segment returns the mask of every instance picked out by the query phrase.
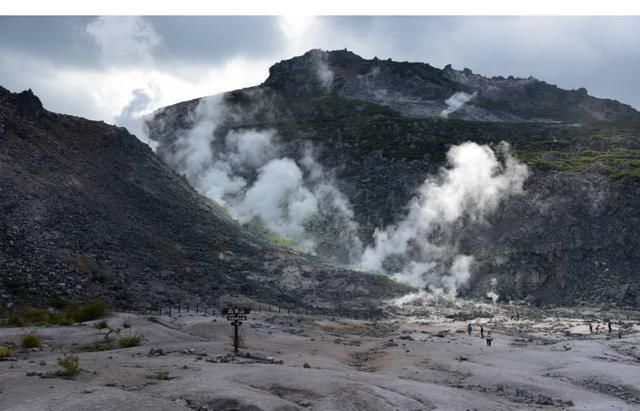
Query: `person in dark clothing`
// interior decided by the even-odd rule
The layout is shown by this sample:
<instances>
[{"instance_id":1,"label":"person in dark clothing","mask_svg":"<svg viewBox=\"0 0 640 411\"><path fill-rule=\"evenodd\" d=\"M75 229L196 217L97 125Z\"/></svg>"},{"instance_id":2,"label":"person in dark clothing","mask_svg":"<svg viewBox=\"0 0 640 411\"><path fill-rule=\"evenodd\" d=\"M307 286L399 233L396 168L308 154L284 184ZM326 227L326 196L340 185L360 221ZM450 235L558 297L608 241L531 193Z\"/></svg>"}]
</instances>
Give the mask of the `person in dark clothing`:
<instances>
[{"instance_id":1,"label":"person in dark clothing","mask_svg":"<svg viewBox=\"0 0 640 411\"><path fill-rule=\"evenodd\" d=\"M493 338L491 334L491 332L490 330L487 334L486 340L487 346L491 346Z\"/></svg>"},{"instance_id":2,"label":"person in dark clothing","mask_svg":"<svg viewBox=\"0 0 640 411\"><path fill-rule=\"evenodd\" d=\"M612 331L612 327L611 322L612 321L608 320L608 333L611 333Z\"/></svg>"},{"instance_id":3,"label":"person in dark clothing","mask_svg":"<svg viewBox=\"0 0 640 411\"><path fill-rule=\"evenodd\" d=\"M592 323L589 323L589 326L590 334L593 334L593 328Z\"/></svg>"},{"instance_id":4,"label":"person in dark clothing","mask_svg":"<svg viewBox=\"0 0 640 411\"><path fill-rule=\"evenodd\" d=\"M472 333L472 326L470 322L467 327L467 332L470 337Z\"/></svg>"},{"instance_id":5,"label":"person in dark clothing","mask_svg":"<svg viewBox=\"0 0 640 411\"><path fill-rule=\"evenodd\" d=\"M484 329L482 325L481 324L480 329L481 338L484 338Z\"/></svg>"}]
</instances>

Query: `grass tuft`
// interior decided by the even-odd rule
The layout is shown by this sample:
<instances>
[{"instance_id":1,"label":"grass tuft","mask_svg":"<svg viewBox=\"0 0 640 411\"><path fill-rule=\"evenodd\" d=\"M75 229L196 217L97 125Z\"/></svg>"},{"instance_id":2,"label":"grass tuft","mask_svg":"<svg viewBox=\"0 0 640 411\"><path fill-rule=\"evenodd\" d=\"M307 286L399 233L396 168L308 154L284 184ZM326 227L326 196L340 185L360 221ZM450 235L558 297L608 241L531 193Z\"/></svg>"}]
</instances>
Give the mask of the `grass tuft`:
<instances>
[{"instance_id":1,"label":"grass tuft","mask_svg":"<svg viewBox=\"0 0 640 411\"><path fill-rule=\"evenodd\" d=\"M36 335L32 333L31 334L27 334L22 336L21 339L21 347L25 349L27 349L41 347L42 343L40 338Z\"/></svg>"},{"instance_id":2,"label":"grass tuft","mask_svg":"<svg viewBox=\"0 0 640 411\"><path fill-rule=\"evenodd\" d=\"M15 351L12 346L5 346L7 347L0 346L0 358L4 358L9 357L13 355Z\"/></svg>"},{"instance_id":3,"label":"grass tuft","mask_svg":"<svg viewBox=\"0 0 640 411\"><path fill-rule=\"evenodd\" d=\"M63 368L59 373L59 375L68 377L72 377L77 375L80 371L79 364L79 360L77 356L73 355L67 355L64 357L58 359L58 365Z\"/></svg>"},{"instance_id":4,"label":"grass tuft","mask_svg":"<svg viewBox=\"0 0 640 411\"><path fill-rule=\"evenodd\" d=\"M128 348L135 347L141 345L144 339L144 336L137 334L135 335L122 337L119 342L120 346L123 348Z\"/></svg>"}]
</instances>

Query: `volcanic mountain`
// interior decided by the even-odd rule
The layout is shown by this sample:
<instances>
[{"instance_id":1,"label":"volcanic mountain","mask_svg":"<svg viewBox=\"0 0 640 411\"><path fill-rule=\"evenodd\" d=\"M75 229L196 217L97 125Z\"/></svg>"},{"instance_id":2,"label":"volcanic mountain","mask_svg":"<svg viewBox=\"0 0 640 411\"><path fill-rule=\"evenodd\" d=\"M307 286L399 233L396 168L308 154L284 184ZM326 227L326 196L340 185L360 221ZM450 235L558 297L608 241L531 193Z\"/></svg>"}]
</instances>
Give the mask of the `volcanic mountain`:
<instances>
[{"instance_id":1,"label":"volcanic mountain","mask_svg":"<svg viewBox=\"0 0 640 411\"><path fill-rule=\"evenodd\" d=\"M405 292L408 288L380 276L373 276L327 265L318 259L275 246L264 238L252 234L230 219L219 206L195 192L186 180L170 169L151 150L123 128L47 111L31 90L15 94L0 87L0 299L4 307L29 302L45 306L61 300L73 301L100 296L116 306L149 307L169 303L215 303L218 297L229 294L242 295L273 303L301 306L372 303Z\"/></svg>"},{"instance_id":2,"label":"volcanic mountain","mask_svg":"<svg viewBox=\"0 0 640 411\"><path fill-rule=\"evenodd\" d=\"M458 250L476 256L473 274L461 293L480 297L493 290L503 299L526 299L533 302L573 304L598 302L640 306L640 240L636 234L640 227L640 113L627 104L590 96L585 89L565 90L534 78L485 77L466 69L459 71L449 66L439 69L428 64L362 58L346 50L328 51L314 50L272 66L263 85L229 92L213 97L222 109L208 112L201 109L212 97L184 102L158 110L148 122L150 137L159 144L157 154L203 192L207 191L195 172L189 177L189 165L180 154L189 137L204 120L214 125L207 135L214 154L235 136L248 130L273 135L281 155L304 165L309 145L313 145L317 162L332 173L336 186L348 197L358 229L358 236L365 246L373 243L376 230L393 224L406 213L406 206L416 197L418 187L446 165L449 148L468 141L496 148L502 142L508 142L516 158L528 165L529 173L522 194L506 200L482 222L465 221L455 228ZM327 232L328 222L305 227L319 238L318 256L334 259L339 253L334 246L341 231ZM261 170L250 170L235 176L250 183L260 177Z\"/></svg>"}]
</instances>

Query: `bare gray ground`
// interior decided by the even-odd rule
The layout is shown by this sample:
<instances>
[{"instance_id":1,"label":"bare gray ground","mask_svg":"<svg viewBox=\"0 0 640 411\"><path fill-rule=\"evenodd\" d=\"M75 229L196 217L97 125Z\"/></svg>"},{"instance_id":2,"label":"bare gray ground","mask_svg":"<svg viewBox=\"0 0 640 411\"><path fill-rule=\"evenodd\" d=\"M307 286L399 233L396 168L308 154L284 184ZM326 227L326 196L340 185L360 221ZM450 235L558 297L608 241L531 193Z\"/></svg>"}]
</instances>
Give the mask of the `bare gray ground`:
<instances>
[{"instance_id":1,"label":"bare gray ground","mask_svg":"<svg viewBox=\"0 0 640 411\"><path fill-rule=\"evenodd\" d=\"M223 318L193 313L159 317L153 322L146 316L117 313L107 319L111 327L121 327L125 321L132 325L120 335L143 334L146 340L140 347L91 352L107 331L94 328L94 322L76 326L34 329L46 341L42 350L19 350L13 358L0 362L0 409L8 411L51 410L240 410L245 411L276 410L525 410L529 409L624 410L640 409L640 328L628 321L622 339L617 338L618 323L610 337L602 323L599 335L590 335L584 317L605 314L581 310L582 318L556 318L556 312L520 308L520 320L512 319L513 311L508 307L476 305L404 309L394 318L377 323L321 317L254 312L242 327L244 346L239 357L231 357L231 328ZM73 379L47 376L59 369L56 362L63 353L76 353L80 359L81 373ZM29 328L0 328L0 344L18 340ZM479 325L493 331L494 340L491 348L479 336ZM474 323L473 336L466 335L466 323Z\"/></svg>"}]
</instances>

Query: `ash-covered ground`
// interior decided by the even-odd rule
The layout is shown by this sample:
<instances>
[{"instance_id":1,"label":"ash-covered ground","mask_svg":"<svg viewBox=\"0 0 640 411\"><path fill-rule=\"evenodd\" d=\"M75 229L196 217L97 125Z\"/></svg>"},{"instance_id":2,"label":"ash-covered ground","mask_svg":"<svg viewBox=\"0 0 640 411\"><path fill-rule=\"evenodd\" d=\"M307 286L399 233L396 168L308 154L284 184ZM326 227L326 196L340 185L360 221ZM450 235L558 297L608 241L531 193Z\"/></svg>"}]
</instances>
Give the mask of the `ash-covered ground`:
<instances>
[{"instance_id":1,"label":"ash-covered ground","mask_svg":"<svg viewBox=\"0 0 640 411\"><path fill-rule=\"evenodd\" d=\"M591 308L538 309L526 306L496 305L460 301L454 304L393 308L390 317L375 322L340 318L254 311L241 328L242 345L239 356L232 355L232 326L221 316L173 311L173 315L154 316L116 313L106 318L109 328L121 330L110 335L112 342L127 336L145 336L142 345L129 348L105 347L107 328L97 329L95 321L68 327L0 328L0 345L16 342L27 332L36 332L44 342L41 348L16 350L14 355L0 361L0 409L9 411L48 410L241 410L245 411L326 410L526 410L530 409L623 410L640 409L640 312ZM78 355L81 372L73 378L59 377L57 359L66 354ZM480 325L486 335L491 330L493 341L490 348L480 336ZM607 320L611 320L612 333L608 332ZM468 324L472 324L472 335L467 334Z\"/></svg>"}]
</instances>

